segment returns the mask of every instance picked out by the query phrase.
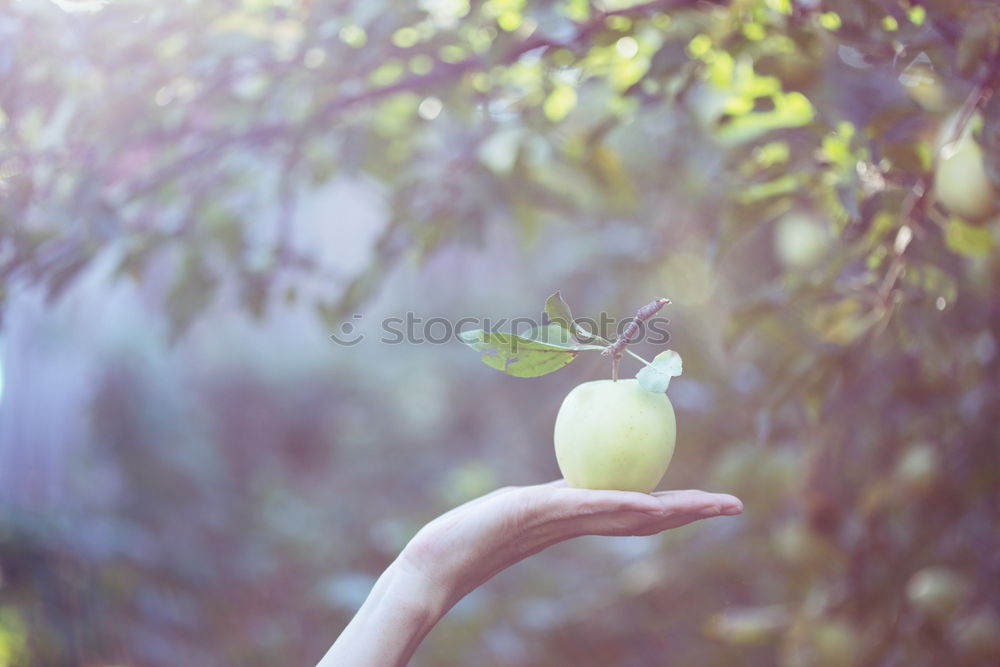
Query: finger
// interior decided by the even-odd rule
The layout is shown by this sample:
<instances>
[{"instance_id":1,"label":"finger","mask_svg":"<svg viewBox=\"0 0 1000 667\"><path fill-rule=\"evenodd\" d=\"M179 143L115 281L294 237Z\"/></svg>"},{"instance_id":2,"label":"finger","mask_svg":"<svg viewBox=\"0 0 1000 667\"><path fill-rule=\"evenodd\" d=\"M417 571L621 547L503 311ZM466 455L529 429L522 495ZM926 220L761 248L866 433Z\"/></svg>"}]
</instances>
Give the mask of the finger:
<instances>
[{"instance_id":1,"label":"finger","mask_svg":"<svg viewBox=\"0 0 1000 667\"><path fill-rule=\"evenodd\" d=\"M664 514L693 513L702 513L712 517L713 510L716 514L733 515L742 513L743 509L742 501L730 494L718 493L709 493L698 490L659 491L652 496L659 502Z\"/></svg>"},{"instance_id":2,"label":"finger","mask_svg":"<svg viewBox=\"0 0 1000 667\"><path fill-rule=\"evenodd\" d=\"M742 503L736 498L728 494L714 494L697 491L682 491L659 494L654 497L662 502L660 511L656 513L646 512L618 512L579 518L574 526L584 534L609 535L650 535L708 518L734 515L742 512Z\"/></svg>"},{"instance_id":3,"label":"finger","mask_svg":"<svg viewBox=\"0 0 1000 667\"><path fill-rule=\"evenodd\" d=\"M722 514L733 515L741 513L743 508L741 500L729 494L708 493L698 490L668 491L649 494L625 491L580 489L552 484L518 489L527 502L529 513L546 520L561 520L626 512L647 514L655 518L683 515L706 517Z\"/></svg>"},{"instance_id":4,"label":"finger","mask_svg":"<svg viewBox=\"0 0 1000 667\"><path fill-rule=\"evenodd\" d=\"M625 512L646 512L656 515L663 514L662 501L648 494L625 491L583 489L568 487L546 487L542 500L556 518L565 518Z\"/></svg>"}]
</instances>

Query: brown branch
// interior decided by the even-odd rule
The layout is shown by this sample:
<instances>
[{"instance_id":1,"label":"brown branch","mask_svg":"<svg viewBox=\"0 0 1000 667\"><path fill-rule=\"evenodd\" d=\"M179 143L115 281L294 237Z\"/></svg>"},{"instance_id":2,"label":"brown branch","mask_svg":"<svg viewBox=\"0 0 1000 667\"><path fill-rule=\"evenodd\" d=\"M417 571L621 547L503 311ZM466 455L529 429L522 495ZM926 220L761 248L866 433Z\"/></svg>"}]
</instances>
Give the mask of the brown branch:
<instances>
[{"instance_id":1,"label":"brown branch","mask_svg":"<svg viewBox=\"0 0 1000 667\"><path fill-rule=\"evenodd\" d=\"M1000 48L996 49L991 58L986 72L982 80L973 90L962 105L957 121L949 140L942 145L940 150L953 144L961 138L967 125L973 116L987 104L1000 84Z\"/></svg>"},{"instance_id":2,"label":"brown branch","mask_svg":"<svg viewBox=\"0 0 1000 667\"><path fill-rule=\"evenodd\" d=\"M669 299L664 298L660 298L644 306L638 310L635 316L615 342L608 346L602 351L602 355L606 356L611 355L614 359L614 369L616 372L617 366L617 360L620 359L622 352L635 336L639 329L640 325L651 318L665 306L671 303Z\"/></svg>"},{"instance_id":3,"label":"brown branch","mask_svg":"<svg viewBox=\"0 0 1000 667\"><path fill-rule=\"evenodd\" d=\"M889 308L892 291L899 279L905 267L904 255L912 240L908 240L904 243L900 243L900 230L894 242L894 255L887 272L877 290L877 303L885 309ZM919 229L916 224L918 220L916 216L917 212L923 210L927 204L930 188L923 178L913 185L901 204L900 218L905 225L910 223L911 233L915 235Z\"/></svg>"},{"instance_id":4,"label":"brown branch","mask_svg":"<svg viewBox=\"0 0 1000 667\"><path fill-rule=\"evenodd\" d=\"M938 154L955 143L962 137L967 126L973 116L987 104L1000 86L1000 47L994 51L990 59L987 69L981 81L975 87L963 104L948 140L939 147ZM883 308L889 309L893 290L903 272L905 265L904 254L909 242L897 248L892 261L877 291L878 299ZM921 178L907 194L901 208L901 218L905 223L917 223L916 213L926 207L930 186ZM910 229L917 228L915 224Z\"/></svg>"},{"instance_id":5,"label":"brown branch","mask_svg":"<svg viewBox=\"0 0 1000 667\"><path fill-rule=\"evenodd\" d=\"M950 137L938 150L938 154L961 138L967 125L975 113L986 105L1000 85L1000 47L991 56L988 68L981 82L977 85L964 102ZM884 312L891 312L891 299L893 291L903 273L906 263L904 255L910 241L901 245L895 245L893 259L877 291L878 302ZM907 194L901 208L901 218L905 224L910 223L917 223L916 213L925 209L930 191L930 186L921 178ZM920 229L913 224L911 230Z\"/></svg>"}]
</instances>

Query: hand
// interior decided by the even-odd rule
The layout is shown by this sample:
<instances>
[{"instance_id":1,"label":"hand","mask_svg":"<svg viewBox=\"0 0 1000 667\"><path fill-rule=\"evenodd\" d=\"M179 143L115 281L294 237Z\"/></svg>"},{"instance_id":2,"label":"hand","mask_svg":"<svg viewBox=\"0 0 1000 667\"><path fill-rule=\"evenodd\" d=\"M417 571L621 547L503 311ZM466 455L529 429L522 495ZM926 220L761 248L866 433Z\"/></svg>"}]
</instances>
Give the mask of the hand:
<instances>
[{"instance_id":1,"label":"hand","mask_svg":"<svg viewBox=\"0 0 1000 667\"><path fill-rule=\"evenodd\" d=\"M742 513L742 504L735 496L691 490L659 492L652 494L618 491L600 491L570 488L561 480L547 484L500 489L460 506L435 519L418 532L376 584L374 591L319 665L404 665L427 632L458 600L502 570L555 543L583 535L650 535L704 518Z\"/></svg>"},{"instance_id":2,"label":"hand","mask_svg":"<svg viewBox=\"0 0 1000 667\"><path fill-rule=\"evenodd\" d=\"M582 535L651 535L701 519L722 515L734 515L742 512L742 503L733 496L692 490L659 492L653 494L619 491L601 491L569 488L562 479L552 483L533 486L503 488L455 508L426 525L403 550L400 561L447 591L453 604L500 571L553 544Z\"/></svg>"}]
</instances>

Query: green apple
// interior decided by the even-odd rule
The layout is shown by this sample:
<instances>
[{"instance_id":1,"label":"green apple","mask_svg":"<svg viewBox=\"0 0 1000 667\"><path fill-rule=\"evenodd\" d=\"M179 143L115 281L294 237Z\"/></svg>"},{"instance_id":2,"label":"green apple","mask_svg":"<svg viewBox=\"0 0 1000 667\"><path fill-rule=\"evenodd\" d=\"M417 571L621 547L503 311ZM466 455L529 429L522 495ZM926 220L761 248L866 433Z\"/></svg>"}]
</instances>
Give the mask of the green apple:
<instances>
[{"instance_id":1,"label":"green apple","mask_svg":"<svg viewBox=\"0 0 1000 667\"><path fill-rule=\"evenodd\" d=\"M634 378L616 381L606 380L587 382L577 386L566 396L557 415L554 434L555 451L560 469L570 486L581 488L651 492L661 480L672 458L676 437L676 421L672 405L665 394L646 391Z\"/></svg>"},{"instance_id":2,"label":"green apple","mask_svg":"<svg viewBox=\"0 0 1000 667\"><path fill-rule=\"evenodd\" d=\"M808 269L818 264L834 241L833 236L824 224L811 216L798 212L792 212L781 218L776 225L774 243L775 252L782 265L789 269Z\"/></svg>"},{"instance_id":3,"label":"green apple","mask_svg":"<svg viewBox=\"0 0 1000 667\"><path fill-rule=\"evenodd\" d=\"M996 209L997 191L986 172L982 149L973 136L972 127L979 119L974 119L968 123L960 138L951 143L947 142L954 130L955 120L944 123L938 158L935 169L934 190L937 200L952 213L970 222L978 222L990 216Z\"/></svg>"}]
</instances>

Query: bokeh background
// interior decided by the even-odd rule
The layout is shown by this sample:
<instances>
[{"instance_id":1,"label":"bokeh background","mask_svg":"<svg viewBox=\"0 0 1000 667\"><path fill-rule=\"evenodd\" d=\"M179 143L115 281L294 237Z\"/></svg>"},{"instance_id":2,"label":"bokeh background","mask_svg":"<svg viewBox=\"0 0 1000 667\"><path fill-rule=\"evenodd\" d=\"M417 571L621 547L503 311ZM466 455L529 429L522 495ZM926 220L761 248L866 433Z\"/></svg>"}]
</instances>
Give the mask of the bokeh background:
<instances>
[{"instance_id":1,"label":"bokeh background","mask_svg":"<svg viewBox=\"0 0 1000 667\"><path fill-rule=\"evenodd\" d=\"M649 538L580 539L549 549L497 577L456 606L419 649L413 665L772 665L1000 665L1000 370L996 184L1000 168L1000 11L993 0L483 0L110 0L9 0L0 5L0 360L0 665L300 665L318 660L410 535L439 512L501 485L538 483L558 477L550 435L560 400L576 383L611 372L597 353L541 379L512 378L485 366L462 344L379 343L384 317L539 317L544 298L559 288L578 316L625 317L655 297L670 297L671 346L685 357L685 374L669 387L679 420L678 452L661 488L702 488L741 495L747 512ZM349 330L366 338L348 347L330 338Z\"/></svg>"}]
</instances>

